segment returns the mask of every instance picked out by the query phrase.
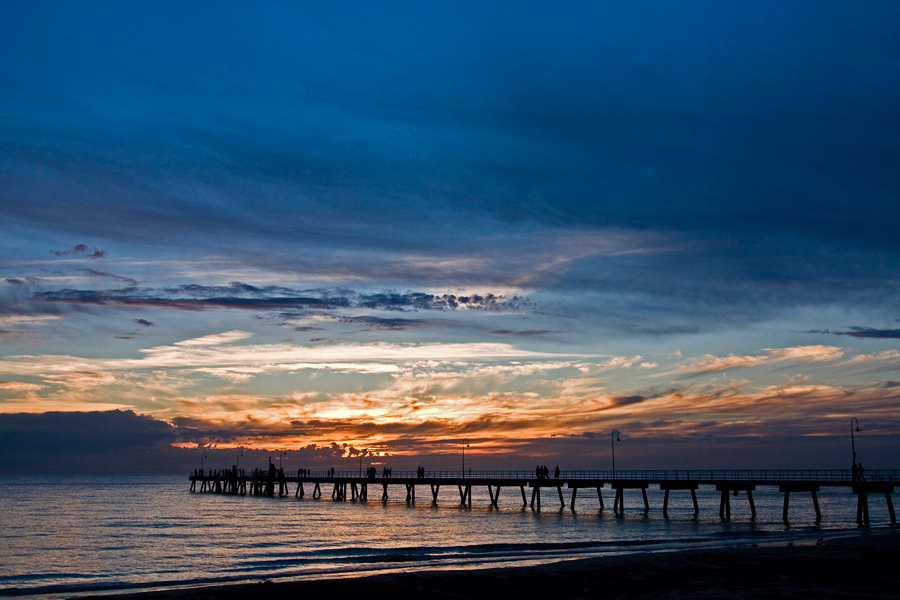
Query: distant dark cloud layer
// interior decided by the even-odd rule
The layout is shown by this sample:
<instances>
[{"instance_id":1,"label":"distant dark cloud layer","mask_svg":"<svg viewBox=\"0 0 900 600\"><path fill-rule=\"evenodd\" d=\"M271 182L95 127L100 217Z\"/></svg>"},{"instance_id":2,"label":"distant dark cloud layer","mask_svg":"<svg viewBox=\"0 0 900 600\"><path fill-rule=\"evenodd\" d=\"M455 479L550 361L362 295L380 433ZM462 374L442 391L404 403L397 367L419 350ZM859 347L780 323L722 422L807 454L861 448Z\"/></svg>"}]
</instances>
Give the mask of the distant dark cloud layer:
<instances>
[{"instance_id":1,"label":"distant dark cloud layer","mask_svg":"<svg viewBox=\"0 0 900 600\"><path fill-rule=\"evenodd\" d=\"M188 310L202 310L212 308L226 308L256 310L281 310L304 309L323 310L353 308L388 310L451 310L460 308L479 310L498 310L515 304L518 299L485 294L460 295L448 294L437 295L416 292L363 294L345 290L295 290L274 286L259 288L237 282L227 286L210 286L188 285L173 289L133 289L100 291L67 289L37 293L32 297L35 301L52 303L139 306ZM381 320L382 325L389 324L391 320ZM370 324L379 322L370 318Z\"/></svg>"}]
</instances>

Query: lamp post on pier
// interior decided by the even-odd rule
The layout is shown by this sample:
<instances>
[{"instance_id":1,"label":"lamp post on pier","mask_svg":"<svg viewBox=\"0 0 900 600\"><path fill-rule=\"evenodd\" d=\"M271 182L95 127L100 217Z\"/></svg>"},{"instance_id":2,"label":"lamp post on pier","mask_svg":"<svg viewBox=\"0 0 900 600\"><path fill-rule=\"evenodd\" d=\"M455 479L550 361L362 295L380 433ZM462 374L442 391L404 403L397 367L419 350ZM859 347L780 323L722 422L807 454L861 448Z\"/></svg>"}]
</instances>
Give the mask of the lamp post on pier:
<instances>
[{"instance_id":1,"label":"lamp post on pier","mask_svg":"<svg viewBox=\"0 0 900 600\"><path fill-rule=\"evenodd\" d=\"M243 455L243 449L244 448L240 447L238 449L236 463L235 468L239 470L239 463L240 459Z\"/></svg>"},{"instance_id":2,"label":"lamp post on pier","mask_svg":"<svg viewBox=\"0 0 900 600\"><path fill-rule=\"evenodd\" d=\"M207 456L207 454L204 450L201 455L201 469L200 467L201 473L203 472L204 464L204 460Z\"/></svg>"},{"instance_id":3,"label":"lamp post on pier","mask_svg":"<svg viewBox=\"0 0 900 600\"><path fill-rule=\"evenodd\" d=\"M616 477L615 456L615 442L620 441L620 432L617 430L613 430L611 433L612 462L613 479L617 478Z\"/></svg>"},{"instance_id":4,"label":"lamp post on pier","mask_svg":"<svg viewBox=\"0 0 900 600\"><path fill-rule=\"evenodd\" d=\"M465 448L469 447L469 440L465 439L463 444L462 447L462 475L465 479L466 476L465 465Z\"/></svg>"},{"instance_id":5,"label":"lamp post on pier","mask_svg":"<svg viewBox=\"0 0 900 600\"><path fill-rule=\"evenodd\" d=\"M854 471L857 466L857 454L855 448L854 432L860 432L859 423L857 417L852 417L850 421L851 443L853 463ZM853 425L855 420L856 425L855 430Z\"/></svg>"}]
</instances>

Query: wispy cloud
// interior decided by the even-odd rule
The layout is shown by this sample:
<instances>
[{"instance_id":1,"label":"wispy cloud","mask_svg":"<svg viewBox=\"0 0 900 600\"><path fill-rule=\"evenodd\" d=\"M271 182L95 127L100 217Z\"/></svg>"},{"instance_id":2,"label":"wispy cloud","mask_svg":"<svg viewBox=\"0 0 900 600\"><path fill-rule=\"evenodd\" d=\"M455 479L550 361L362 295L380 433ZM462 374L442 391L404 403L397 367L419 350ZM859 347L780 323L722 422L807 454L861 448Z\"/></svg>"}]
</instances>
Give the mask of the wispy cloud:
<instances>
[{"instance_id":1,"label":"wispy cloud","mask_svg":"<svg viewBox=\"0 0 900 600\"><path fill-rule=\"evenodd\" d=\"M888 350L875 354L864 354L856 355L841 363L842 365L861 364L865 363L895 359L900 358L900 351L896 350Z\"/></svg>"},{"instance_id":2,"label":"wispy cloud","mask_svg":"<svg viewBox=\"0 0 900 600\"><path fill-rule=\"evenodd\" d=\"M74 271L87 275L91 277L126 283L133 288L139 284L138 281L129 277L120 276L110 273L93 269L77 269Z\"/></svg>"},{"instance_id":3,"label":"wispy cloud","mask_svg":"<svg viewBox=\"0 0 900 600\"><path fill-rule=\"evenodd\" d=\"M710 355L674 370L676 374L697 375L744 367L752 367L775 362L795 362L802 363L831 361L840 359L843 355L843 350L835 346L816 345L812 346L803 346L775 349L765 349L763 354L752 356L735 356L719 357Z\"/></svg>"},{"instance_id":4,"label":"wispy cloud","mask_svg":"<svg viewBox=\"0 0 900 600\"><path fill-rule=\"evenodd\" d=\"M309 347L291 344L241 345L235 344L253 335L244 331L232 331L182 341L169 345L142 349L143 359L85 358L70 356L19 356L0 359L0 372L11 372L23 374L58 373L81 371L117 371L135 369L171 368L245 367L262 366L271 372L301 369L308 365L328 365L334 363L336 368L345 368L346 363L363 362L371 364L429 360L438 362L457 361L502 360L553 356L546 353L522 350L506 343L444 343L410 344L373 343L369 344L336 344Z\"/></svg>"}]
</instances>

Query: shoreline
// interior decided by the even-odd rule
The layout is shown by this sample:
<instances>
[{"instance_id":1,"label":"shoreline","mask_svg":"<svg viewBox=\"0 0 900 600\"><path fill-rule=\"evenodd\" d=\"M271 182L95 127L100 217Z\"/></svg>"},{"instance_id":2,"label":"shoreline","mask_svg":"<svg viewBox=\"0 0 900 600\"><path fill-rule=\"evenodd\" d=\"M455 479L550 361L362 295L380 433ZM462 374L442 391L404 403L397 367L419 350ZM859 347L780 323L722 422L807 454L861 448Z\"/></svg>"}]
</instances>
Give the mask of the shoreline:
<instances>
[{"instance_id":1,"label":"shoreline","mask_svg":"<svg viewBox=\"0 0 900 600\"><path fill-rule=\"evenodd\" d=\"M900 528L827 537L819 541L758 543L712 548L654 551L567 560L532 566L491 567L480 569L432 570L319 579L213 585L190 588L71 597L78 598L132 600L236 600L240 598L330 597L401 598L417 593L434 600L454 598L494 600L510 594L532 597L543 593L556 598L594 598L604 595L628 598L743 598L822 598L851 596L855 598L897 598L900 590Z\"/></svg>"}]
</instances>

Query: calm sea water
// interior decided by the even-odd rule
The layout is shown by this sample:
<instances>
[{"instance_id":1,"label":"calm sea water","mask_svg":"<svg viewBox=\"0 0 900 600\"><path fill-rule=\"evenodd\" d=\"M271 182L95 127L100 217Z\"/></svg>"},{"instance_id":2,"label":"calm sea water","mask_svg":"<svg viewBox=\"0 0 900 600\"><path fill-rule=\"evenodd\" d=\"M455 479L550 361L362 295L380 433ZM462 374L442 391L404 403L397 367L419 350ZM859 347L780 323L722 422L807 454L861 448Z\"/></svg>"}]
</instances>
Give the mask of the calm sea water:
<instances>
[{"instance_id":1,"label":"calm sea water","mask_svg":"<svg viewBox=\"0 0 900 600\"><path fill-rule=\"evenodd\" d=\"M816 525L810 494L791 494L791 526L781 522L783 496L774 488L760 488L754 495L759 517L751 523L745 494L732 499L732 521L724 524L718 517L719 494L711 487L698 490L702 513L694 518L689 492L671 492L668 520L661 515L662 491L648 490L652 510L645 516L639 491L627 490L625 516L613 515L611 490L604 490L606 510L600 511L595 491L580 490L575 512L560 509L555 490L544 491L542 513L523 507L518 488L503 488L499 508L491 508L486 489L474 488L472 509L461 507L456 487L443 487L436 506L425 489L420 489L416 505L406 506L403 486L392 486L392 501L351 502L333 502L327 489L323 499L268 498L189 493L188 477L0 477L0 595L61 595L284 578L333 577L375 572L530 564L605 554L727 544L812 540L843 531L855 531L855 497L846 489L823 490L819 496L824 520ZM889 520L883 498L870 497L873 527L885 526Z\"/></svg>"}]
</instances>

